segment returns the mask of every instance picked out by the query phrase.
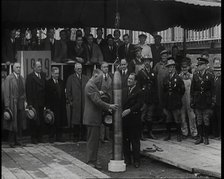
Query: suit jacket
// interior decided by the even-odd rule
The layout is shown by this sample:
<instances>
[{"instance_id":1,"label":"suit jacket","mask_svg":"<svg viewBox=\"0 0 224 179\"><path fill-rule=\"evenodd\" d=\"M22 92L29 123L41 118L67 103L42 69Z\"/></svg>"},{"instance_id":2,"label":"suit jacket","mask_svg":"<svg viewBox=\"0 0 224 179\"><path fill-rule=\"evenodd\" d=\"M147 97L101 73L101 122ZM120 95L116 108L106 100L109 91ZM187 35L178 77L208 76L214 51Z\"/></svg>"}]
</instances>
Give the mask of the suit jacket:
<instances>
[{"instance_id":1,"label":"suit jacket","mask_svg":"<svg viewBox=\"0 0 224 179\"><path fill-rule=\"evenodd\" d=\"M103 56L102 52L100 48L97 44L93 43L91 48L89 48L88 44L86 44L87 52L87 62L89 62L93 64L100 64L103 60Z\"/></svg>"},{"instance_id":2,"label":"suit jacket","mask_svg":"<svg viewBox=\"0 0 224 179\"><path fill-rule=\"evenodd\" d=\"M124 59L125 58L127 60L128 64L131 60L132 59L134 58L134 46L135 45L131 44L130 43L127 54L125 52L125 44L122 44L118 49L118 55L120 59Z\"/></svg>"},{"instance_id":3,"label":"suit jacket","mask_svg":"<svg viewBox=\"0 0 224 179\"><path fill-rule=\"evenodd\" d=\"M13 72L6 77L6 78L4 82L4 87L3 85L4 91L4 102L5 108L10 108L13 114L13 118L12 121L3 121L3 128L7 129L7 130L16 132L18 129L18 120L21 122L22 129L25 129L26 127L26 121L24 112L25 108L24 103L26 98L25 91L25 82L23 77L21 76L20 75L19 80L18 82L18 80L15 76ZM18 110L21 110L20 116L18 116L17 114ZM20 80L21 87L19 87L19 83ZM19 119L16 118L19 117L20 117L20 121Z\"/></svg>"},{"instance_id":4,"label":"suit jacket","mask_svg":"<svg viewBox=\"0 0 224 179\"><path fill-rule=\"evenodd\" d=\"M153 60L153 68L160 60L161 56L160 55L161 51L165 50L165 48L161 45L160 44L159 48L156 48L155 44L152 44L151 47L152 54Z\"/></svg>"},{"instance_id":5,"label":"suit jacket","mask_svg":"<svg viewBox=\"0 0 224 179\"><path fill-rule=\"evenodd\" d=\"M85 89L85 102L84 115L83 122L85 125L92 126L99 126L99 128L102 123L102 109L107 110L109 109L109 104L101 100L100 94L98 89L96 85L91 78L87 83Z\"/></svg>"},{"instance_id":6,"label":"suit jacket","mask_svg":"<svg viewBox=\"0 0 224 179\"><path fill-rule=\"evenodd\" d=\"M105 39L102 39L100 43L98 45L97 40L97 38L95 38L94 37L93 42L99 46L101 50L102 51L104 47L107 43Z\"/></svg>"},{"instance_id":7,"label":"suit jacket","mask_svg":"<svg viewBox=\"0 0 224 179\"><path fill-rule=\"evenodd\" d=\"M17 50L20 50L20 45L18 40L16 38L14 43L13 44L9 38L5 40L2 45L2 61L5 62L9 61L9 62L13 63L17 61L16 56Z\"/></svg>"},{"instance_id":8,"label":"suit jacket","mask_svg":"<svg viewBox=\"0 0 224 179\"><path fill-rule=\"evenodd\" d=\"M131 111L128 115L123 118L123 124L129 126L139 126L141 123L140 115L141 117L141 111L140 111L143 105L143 93L141 89L136 85L132 90L130 94L128 94L129 92L128 88L122 89L124 90L123 94L125 95L121 98L124 98L122 106L122 111L127 110L125 109L130 109Z\"/></svg>"},{"instance_id":9,"label":"suit jacket","mask_svg":"<svg viewBox=\"0 0 224 179\"><path fill-rule=\"evenodd\" d=\"M55 52L55 44L57 40L55 39L54 38L54 43L53 44L51 43L49 38L46 38L42 40L41 45L43 50L50 50L51 52L51 58L54 62Z\"/></svg>"},{"instance_id":10,"label":"suit jacket","mask_svg":"<svg viewBox=\"0 0 224 179\"><path fill-rule=\"evenodd\" d=\"M215 90L216 100L216 104L217 106L221 106L221 76L220 76L216 78L215 79Z\"/></svg>"},{"instance_id":11,"label":"suit jacket","mask_svg":"<svg viewBox=\"0 0 224 179\"><path fill-rule=\"evenodd\" d=\"M130 72L128 69L125 75L122 74L122 70L120 70L121 77L122 83L122 89L127 88L127 80L130 74Z\"/></svg>"},{"instance_id":12,"label":"suit jacket","mask_svg":"<svg viewBox=\"0 0 224 179\"><path fill-rule=\"evenodd\" d=\"M34 108L39 106L43 107L47 104L45 104L46 90L46 74L42 72L40 73L41 77L41 79L38 78L34 72L28 74L26 81L26 91L27 101L28 105L32 105Z\"/></svg>"},{"instance_id":13,"label":"suit jacket","mask_svg":"<svg viewBox=\"0 0 224 179\"><path fill-rule=\"evenodd\" d=\"M66 62L68 53L68 43L67 41L57 40L55 42L55 54L53 62L54 61L58 63L61 63Z\"/></svg>"},{"instance_id":14,"label":"suit jacket","mask_svg":"<svg viewBox=\"0 0 224 179\"><path fill-rule=\"evenodd\" d=\"M55 122L56 126L61 127L67 125L66 106L65 89L63 81L59 79L58 82L58 84L55 84L55 83L51 77L46 83L46 108L47 108L53 111L55 119Z\"/></svg>"},{"instance_id":15,"label":"suit jacket","mask_svg":"<svg viewBox=\"0 0 224 179\"><path fill-rule=\"evenodd\" d=\"M111 51L108 45L105 45L103 49L102 49L104 60L105 61L109 63L114 63L116 59L117 55L116 56L117 50L117 48L115 44L112 46L112 50Z\"/></svg>"},{"instance_id":16,"label":"suit jacket","mask_svg":"<svg viewBox=\"0 0 224 179\"><path fill-rule=\"evenodd\" d=\"M69 103L72 103L72 124L80 124L83 120L83 114L85 102L84 93L85 87L88 80L88 77L84 75L82 75L82 80L79 79L76 74L73 74L68 77L66 85L66 90L67 96Z\"/></svg>"},{"instance_id":17,"label":"suit jacket","mask_svg":"<svg viewBox=\"0 0 224 179\"><path fill-rule=\"evenodd\" d=\"M182 98L185 92L185 86L183 81L180 76L176 73L171 77L171 79L169 75L165 77L163 84L163 92L164 90L163 99L163 107L169 110L172 110L181 109L182 105Z\"/></svg>"},{"instance_id":18,"label":"suit jacket","mask_svg":"<svg viewBox=\"0 0 224 179\"><path fill-rule=\"evenodd\" d=\"M77 57L83 58L84 60L84 62L82 64L86 63L87 59L87 50L84 44L79 48L77 48L76 43L77 42L73 42L73 41L69 43L68 48L68 58L73 60L76 61L77 61L76 58Z\"/></svg>"}]
</instances>

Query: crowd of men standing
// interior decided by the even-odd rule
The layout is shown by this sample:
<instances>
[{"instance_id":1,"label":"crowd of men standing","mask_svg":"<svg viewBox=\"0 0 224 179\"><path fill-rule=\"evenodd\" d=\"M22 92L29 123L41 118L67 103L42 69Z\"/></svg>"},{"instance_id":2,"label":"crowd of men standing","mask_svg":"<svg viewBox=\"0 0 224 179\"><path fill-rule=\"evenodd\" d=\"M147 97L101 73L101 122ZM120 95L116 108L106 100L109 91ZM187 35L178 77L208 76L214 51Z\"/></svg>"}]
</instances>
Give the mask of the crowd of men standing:
<instances>
[{"instance_id":1,"label":"crowd of men standing","mask_svg":"<svg viewBox=\"0 0 224 179\"><path fill-rule=\"evenodd\" d=\"M177 141L181 142L184 138L191 136L196 140L195 144L209 144L210 123L216 120L220 125L221 117L221 75L221 61L217 58L213 60L214 70L209 67L209 57L206 53L197 58L197 65L196 69L191 69L191 59L174 51L171 56L161 44L161 36L154 35L155 44L150 45L145 43L147 36L143 34L139 35L139 44L131 44L128 33L124 35L121 42L119 29L114 31L114 36L111 34L107 35L107 39L102 38L103 32L101 28L97 28L97 37L95 39L87 27L83 36L81 31L76 31L76 42L69 41L65 29L60 32L60 40L54 40L54 29L48 29L46 39L39 43L40 49L51 50L52 61L59 62L75 61L73 72L63 82L59 77L59 68L51 67L51 79L47 80L45 75L42 71L42 65L40 61L36 61L32 73L28 74L26 81L20 74L20 65L15 58L7 54L10 50L15 50L14 34L12 30L10 40L6 43L12 43L10 48L5 45L3 49L5 63L13 62L13 73L8 75L2 83L2 93L4 97L2 103L5 110L3 124L9 131L9 143L12 148L22 144L16 139L21 135L23 127L27 127L25 109L29 109L36 114L28 120L28 125L31 132L31 142L35 144L43 141L43 129L48 127L49 142L63 141L62 128L67 125L67 117L69 117L73 126L74 141L87 140L87 163L99 169L101 168L98 162L97 156L99 141L104 142L110 139L110 129L102 124L102 111L113 111L118 109L117 104L113 104L112 86L113 82L113 74L109 73L109 63L114 63L116 68L120 71L122 83L122 111L123 133L123 148L124 158L127 165L133 163L137 169L140 165L140 139L151 138L156 139L152 132L154 121L160 120L166 123L167 135L164 140L171 140L171 123L175 121L177 132ZM83 68L89 65L92 69L92 74L90 78L83 73ZM66 116L66 104L70 106L71 116ZM6 112L11 114L11 119L7 118ZM93 69L93 64L97 65L98 69ZM108 101L102 99L106 94ZM219 127L217 136L220 137L220 129ZM146 125L147 133L143 132ZM49 118L54 121L48 123Z\"/></svg>"}]
</instances>

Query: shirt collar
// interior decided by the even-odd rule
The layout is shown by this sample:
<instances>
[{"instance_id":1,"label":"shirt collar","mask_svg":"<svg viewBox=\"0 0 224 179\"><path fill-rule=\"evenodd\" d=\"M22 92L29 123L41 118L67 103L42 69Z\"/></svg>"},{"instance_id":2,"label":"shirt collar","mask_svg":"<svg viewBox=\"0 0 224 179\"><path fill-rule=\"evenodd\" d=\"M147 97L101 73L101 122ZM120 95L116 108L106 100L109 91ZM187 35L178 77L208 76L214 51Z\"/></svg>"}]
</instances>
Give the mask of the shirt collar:
<instances>
[{"instance_id":1,"label":"shirt collar","mask_svg":"<svg viewBox=\"0 0 224 179\"><path fill-rule=\"evenodd\" d=\"M39 77L39 74L36 72L34 72L37 77Z\"/></svg>"},{"instance_id":2,"label":"shirt collar","mask_svg":"<svg viewBox=\"0 0 224 179\"><path fill-rule=\"evenodd\" d=\"M18 76L15 72L13 72L17 80L19 78L19 74Z\"/></svg>"}]
</instances>

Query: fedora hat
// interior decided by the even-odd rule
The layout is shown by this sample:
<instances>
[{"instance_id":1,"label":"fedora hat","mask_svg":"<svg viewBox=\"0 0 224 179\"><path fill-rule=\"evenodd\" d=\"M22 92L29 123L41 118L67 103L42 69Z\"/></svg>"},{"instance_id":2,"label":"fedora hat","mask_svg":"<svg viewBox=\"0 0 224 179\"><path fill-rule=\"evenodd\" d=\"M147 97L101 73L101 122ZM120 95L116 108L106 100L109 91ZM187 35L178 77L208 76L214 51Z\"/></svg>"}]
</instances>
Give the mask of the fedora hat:
<instances>
[{"instance_id":1,"label":"fedora hat","mask_svg":"<svg viewBox=\"0 0 224 179\"><path fill-rule=\"evenodd\" d=\"M54 113L49 109L45 109L44 112L44 119L46 123L47 124L52 125L54 122L55 118L54 117Z\"/></svg>"},{"instance_id":2,"label":"fedora hat","mask_svg":"<svg viewBox=\"0 0 224 179\"><path fill-rule=\"evenodd\" d=\"M35 108L34 108L30 105L28 106L27 106L26 110L25 108L26 116L27 118L33 120L35 120L37 116L37 114Z\"/></svg>"},{"instance_id":3,"label":"fedora hat","mask_svg":"<svg viewBox=\"0 0 224 179\"><path fill-rule=\"evenodd\" d=\"M11 121L13 117L13 115L12 111L8 108L6 108L3 113L3 117L5 121Z\"/></svg>"},{"instance_id":4,"label":"fedora hat","mask_svg":"<svg viewBox=\"0 0 224 179\"><path fill-rule=\"evenodd\" d=\"M155 38L162 39L162 36L157 34L155 35L154 36L154 40Z\"/></svg>"},{"instance_id":5,"label":"fedora hat","mask_svg":"<svg viewBox=\"0 0 224 179\"><path fill-rule=\"evenodd\" d=\"M175 61L173 59L169 59L167 62L167 64L165 66L167 67L173 65L175 65Z\"/></svg>"}]
</instances>

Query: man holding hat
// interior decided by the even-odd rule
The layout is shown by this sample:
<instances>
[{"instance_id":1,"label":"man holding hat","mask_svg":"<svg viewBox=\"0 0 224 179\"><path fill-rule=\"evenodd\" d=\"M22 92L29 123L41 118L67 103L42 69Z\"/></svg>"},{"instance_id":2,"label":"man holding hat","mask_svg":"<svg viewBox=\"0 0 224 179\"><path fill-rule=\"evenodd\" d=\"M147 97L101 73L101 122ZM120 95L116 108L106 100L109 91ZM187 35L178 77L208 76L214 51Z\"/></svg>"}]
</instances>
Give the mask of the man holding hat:
<instances>
[{"instance_id":1,"label":"man holding hat","mask_svg":"<svg viewBox=\"0 0 224 179\"><path fill-rule=\"evenodd\" d=\"M161 55L160 53L164 50L166 49L161 45L161 41L162 37L161 36L156 34L155 36L154 34L154 39L155 43L151 45L152 56L153 60L153 66L155 66L160 60Z\"/></svg>"},{"instance_id":2,"label":"man holding hat","mask_svg":"<svg viewBox=\"0 0 224 179\"><path fill-rule=\"evenodd\" d=\"M56 141L63 142L62 135L62 128L64 125L65 127L67 123L66 112L66 105L65 90L64 83L59 77L59 68L57 67L52 67L51 70L52 78L47 81L46 84L46 108L49 109L53 112L55 119L54 123L48 125L49 133L49 142L54 142L56 136Z\"/></svg>"},{"instance_id":3,"label":"man holding hat","mask_svg":"<svg viewBox=\"0 0 224 179\"><path fill-rule=\"evenodd\" d=\"M165 77L163 84L163 111L166 116L166 126L168 134L168 136L163 140L170 140L171 138L171 129L172 115L174 119L176 124L177 132L177 141L181 143L181 112L182 102L182 98L185 92L185 88L183 80L180 78L176 71L174 58L170 57L166 65L168 69L169 75Z\"/></svg>"},{"instance_id":4,"label":"man holding hat","mask_svg":"<svg viewBox=\"0 0 224 179\"><path fill-rule=\"evenodd\" d=\"M137 74L144 66L144 65L141 53L142 52L142 48L138 46L135 46L134 52L135 54L135 58L131 60L131 61L128 66L129 71L131 72L129 73L133 73L133 72Z\"/></svg>"},{"instance_id":5,"label":"man holding hat","mask_svg":"<svg viewBox=\"0 0 224 179\"><path fill-rule=\"evenodd\" d=\"M209 133L210 118L212 114L212 109L215 105L216 101L215 93L214 78L215 77L213 72L212 71L207 69L207 65L209 62L206 58L201 57L197 58L198 62L197 64L198 68L198 69L193 75L193 77L190 91L191 99L190 98L191 102L190 101L191 106L195 111L197 121L199 137L195 143L195 144L199 144L203 142L206 145L210 144L209 143L208 137ZM204 140L203 138L204 135Z\"/></svg>"},{"instance_id":6,"label":"man holding hat","mask_svg":"<svg viewBox=\"0 0 224 179\"><path fill-rule=\"evenodd\" d=\"M152 54L150 45L145 43L147 42L146 41L147 37L145 34L141 34L137 37L139 37L139 42L138 46L142 48L142 50L141 54L143 58L152 58Z\"/></svg>"},{"instance_id":7,"label":"man holding hat","mask_svg":"<svg viewBox=\"0 0 224 179\"><path fill-rule=\"evenodd\" d=\"M193 76L193 74L189 73L190 65L189 61L190 62L191 60L187 57L186 57L182 60L181 67L181 71L179 75L184 82L185 88L185 92L182 99L182 103L181 114L182 124L181 128L183 136L186 137L188 136L188 128L190 129L190 133L193 138L196 138L197 134L197 128L195 118L195 114L192 108L190 108L190 91L191 83ZM188 118L189 123L189 127L188 124L187 119Z\"/></svg>"},{"instance_id":8,"label":"man holding hat","mask_svg":"<svg viewBox=\"0 0 224 179\"><path fill-rule=\"evenodd\" d=\"M33 72L29 74L28 75L26 79L26 93L28 106L32 106L36 111L37 115L37 119L35 120L30 120L31 134L31 141L33 144L37 144L39 142L43 142L42 138L44 129L45 127L43 115L45 105L46 89L45 85L46 81L46 75L42 70L42 65L40 61L35 61L34 68Z\"/></svg>"},{"instance_id":9,"label":"man holding hat","mask_svg":"<svg viewBox=\"0 0 224 179\"><path fill-rule=\"evenodd\" d=\"M10 147L14 147L17 145L21 146L23 144L17 141L17 139L22 136L22 130L26 128L25 113L25 98L26 100L25 91L25 84L24 79L20 74L21 64L16 62L13 66L13 73L9 74L6 78L4 82L4 101L5 109L8 109L8 111L11 111L10 116L11 119L7 120L4 121L4 126L8 131L9 129L9 143Z\"/></svg>"},{"instance_id":10,"label":"man holding hat","mask_svg":"<svg viewBox=\"0 0 224 179\"><path fill-rule=\"evenodd\" d=\"M152 120L155 105L156 99L157 101L156 88L156 77L154 73L152 71L150 63L151 63L152 59L148 58L144 58L144 68L139 71L136 77L137 81L137 82L144 93L144 104L142 110L142 117L141 115L142 123L142 132L143 134L144 124L146 124L148 130L147 133L147 138L156 139L152 133L152 128L153 122L152 124L153 118Z\"/></svg>"}]
</instances>

